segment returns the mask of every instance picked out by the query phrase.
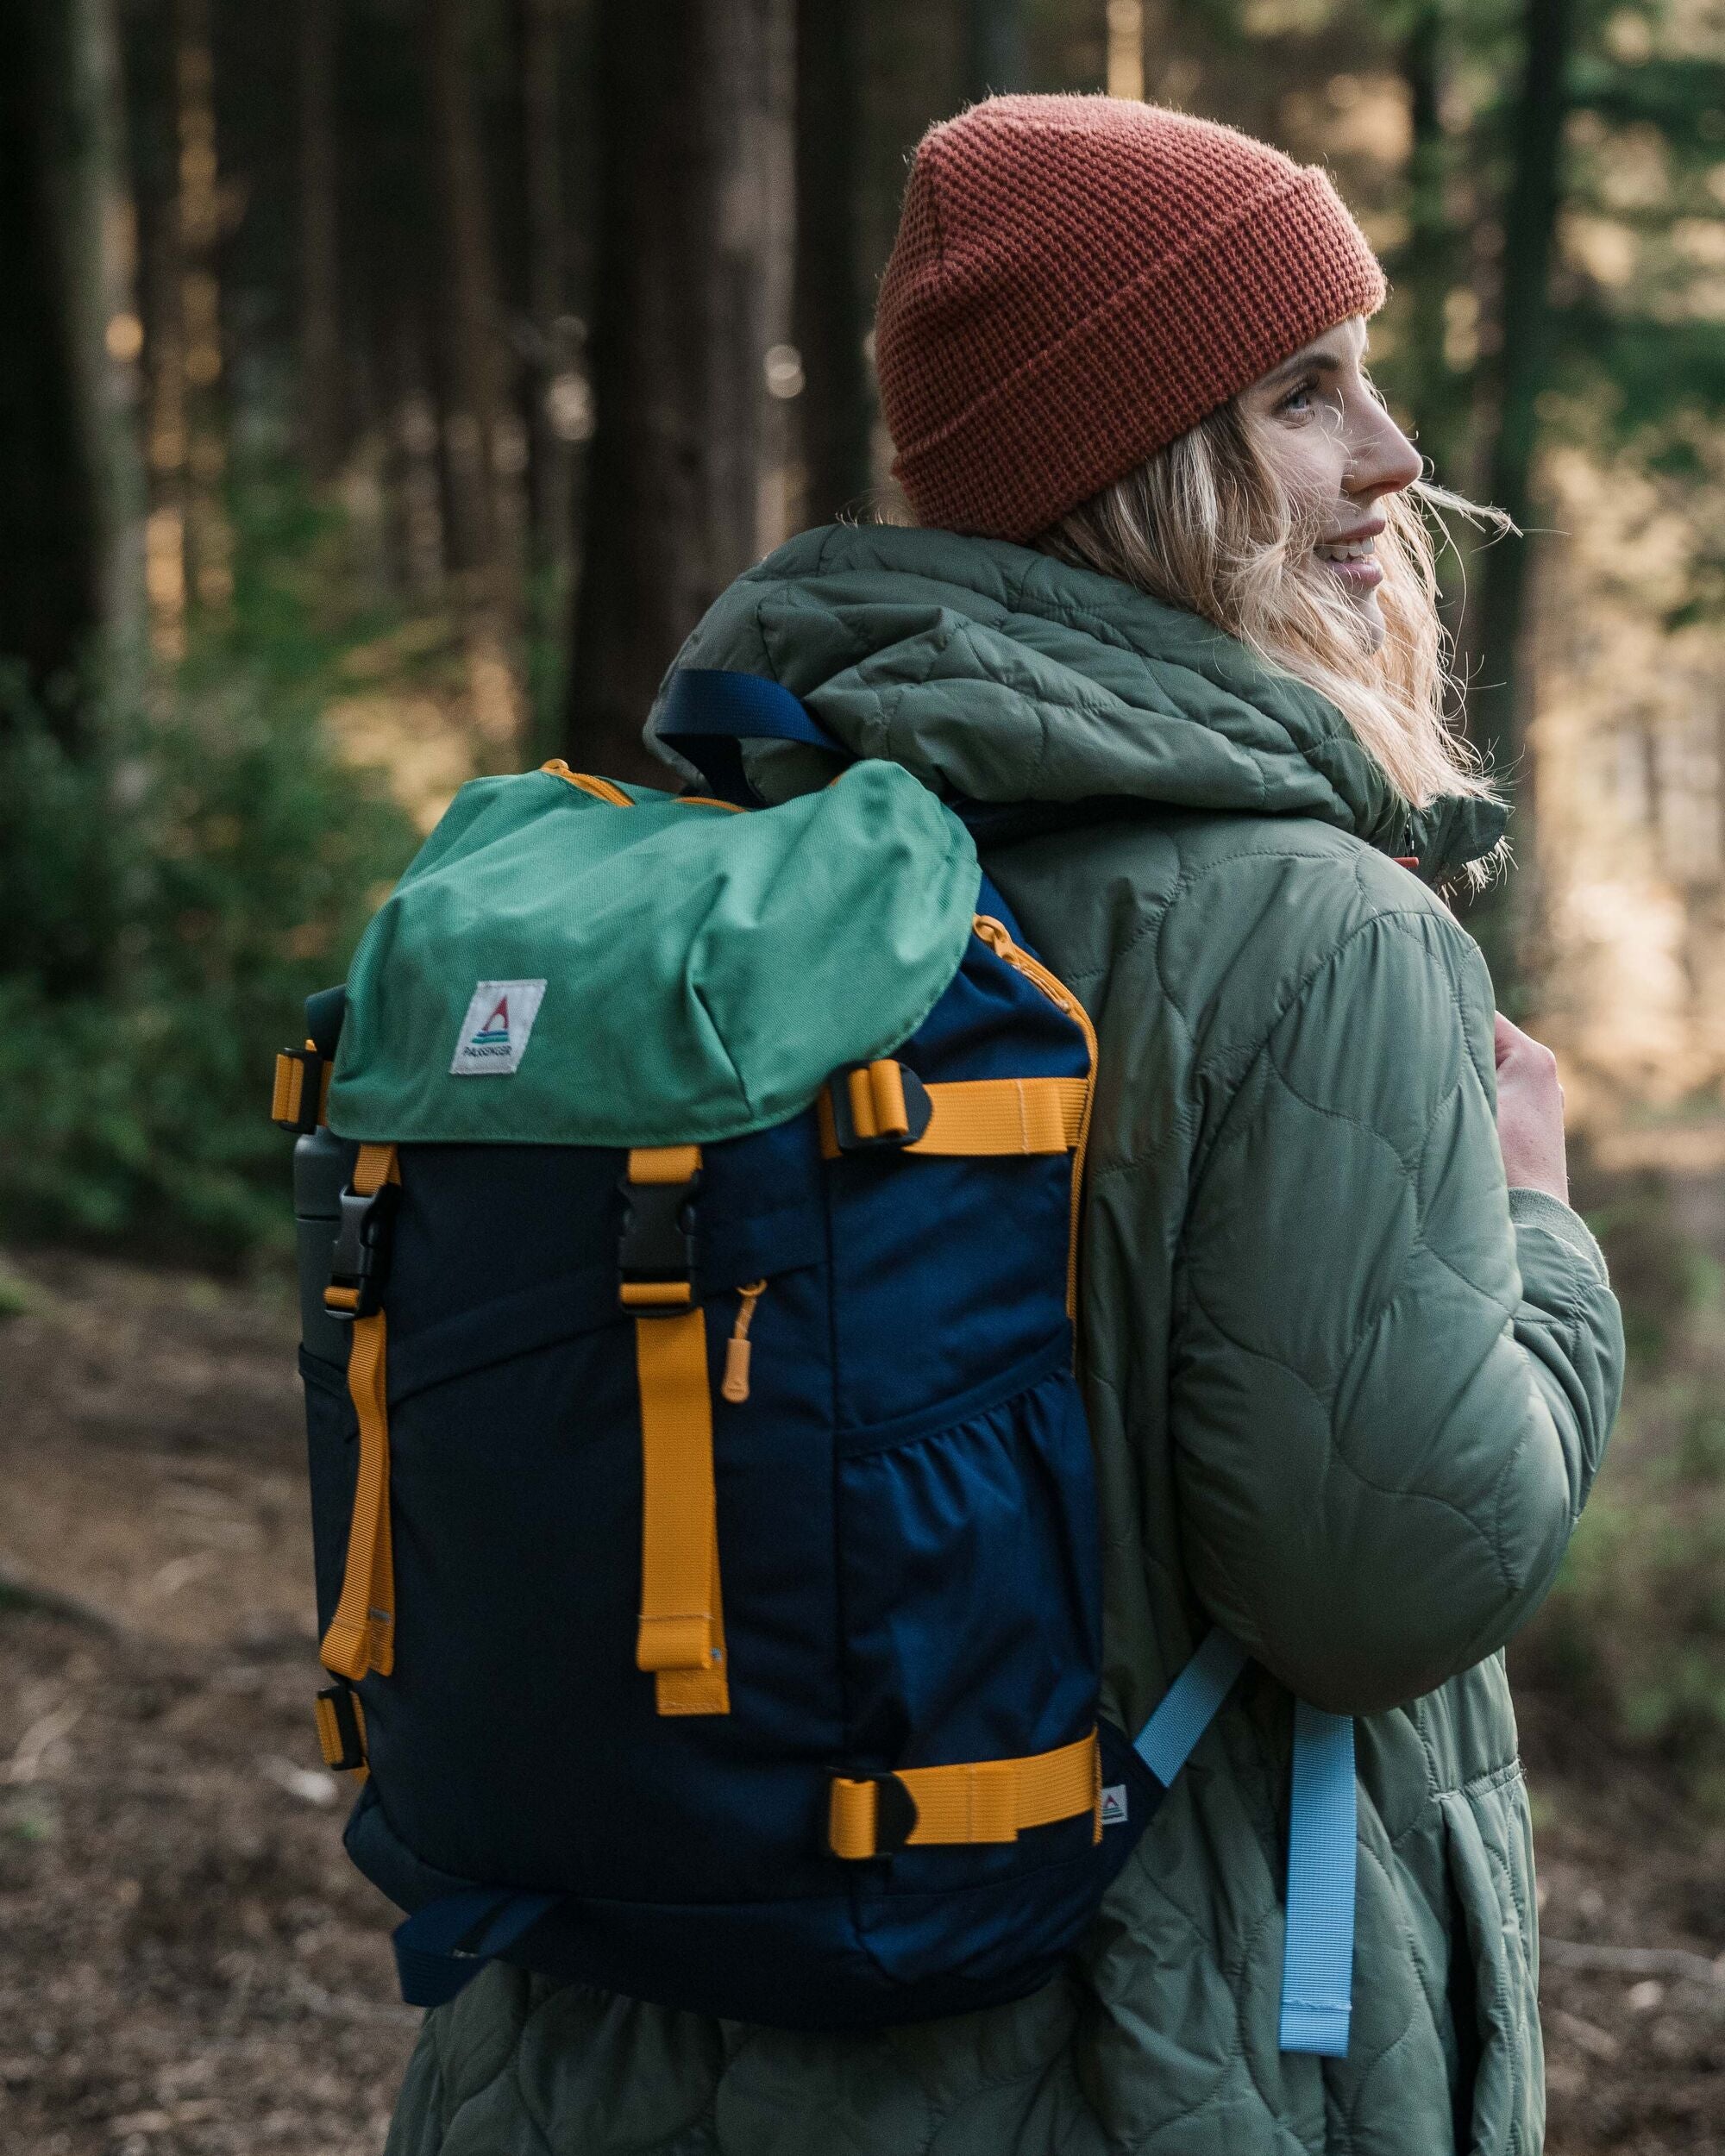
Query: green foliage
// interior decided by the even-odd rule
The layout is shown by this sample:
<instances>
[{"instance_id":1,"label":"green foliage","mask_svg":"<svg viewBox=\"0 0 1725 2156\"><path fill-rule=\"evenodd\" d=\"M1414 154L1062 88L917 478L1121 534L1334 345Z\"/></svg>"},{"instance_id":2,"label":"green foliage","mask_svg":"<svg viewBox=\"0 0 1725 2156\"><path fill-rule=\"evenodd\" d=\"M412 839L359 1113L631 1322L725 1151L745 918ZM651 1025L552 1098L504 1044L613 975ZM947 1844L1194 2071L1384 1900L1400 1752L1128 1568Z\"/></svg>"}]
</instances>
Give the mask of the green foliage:
<instances>
[{"instance_id":1,"label":"green foliage","mask_svg":"<svg viewBox=\"0 0 1725 2156\"><path fill-rule=\"evenodd\" d=\"M1624 1307L1631 1354L1624 1407L1601 1477L1575 1536L1559 1584L1517 1656L1520 1665L1567 1689L1615 1740L1655 1750L1677 1765L1701 1798L1725 1810L1725 1293L1719 1269L1677 1232L1656 1185L1634 1184L1596 1218Z\"/></svg>"},{"instance_id":2,"label":"green foliage","mask_svg":"<svg viewBox=\"0 0 1725 2156\"><path fill-rule=\"evenodd\" d=\"M235 610L219 634L204 638L158 708L108 712L88 753L73 757L16 690L0 710L0 1234L104 1239L205 1261L287 1240L286 1146L265 1112L273 1052L297 1036L304 996L339 979L363 921L412 850L416 834L377 777L342 763L324 732L322 708L354 628L320 629L303 573L319 531L282 495L262 490L263 513L242 536Z\"/></svg>"}]
</instances>

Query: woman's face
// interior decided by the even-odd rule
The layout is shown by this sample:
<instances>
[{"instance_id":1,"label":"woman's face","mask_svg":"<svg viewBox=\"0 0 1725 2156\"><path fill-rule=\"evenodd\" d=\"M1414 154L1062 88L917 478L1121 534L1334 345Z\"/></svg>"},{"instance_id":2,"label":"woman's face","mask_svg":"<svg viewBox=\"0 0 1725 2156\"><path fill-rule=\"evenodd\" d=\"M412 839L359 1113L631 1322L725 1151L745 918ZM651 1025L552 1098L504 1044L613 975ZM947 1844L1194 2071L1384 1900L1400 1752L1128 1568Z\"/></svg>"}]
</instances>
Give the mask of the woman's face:
<instances>
[{"instance_id":1,"label":"woman's face","mask_svg":"<svg viewBox=\"0 0 1725 2156\"><path fill-rule=\"evenodd\" d=\"M1423 461L1381 404L1361 370L1367 341L1365 322L1357 316L1325 332L1242 392L1239 401L1265 457L1319 539L1313 551L1313 573L1329 577L1358 611L1375 650L1386 633L1377 595L1383 572L1374 555L1374 542L1385 527L1377 505L1384 496L1405 489L1421 473Z\"/></svg>"}]
</instances>

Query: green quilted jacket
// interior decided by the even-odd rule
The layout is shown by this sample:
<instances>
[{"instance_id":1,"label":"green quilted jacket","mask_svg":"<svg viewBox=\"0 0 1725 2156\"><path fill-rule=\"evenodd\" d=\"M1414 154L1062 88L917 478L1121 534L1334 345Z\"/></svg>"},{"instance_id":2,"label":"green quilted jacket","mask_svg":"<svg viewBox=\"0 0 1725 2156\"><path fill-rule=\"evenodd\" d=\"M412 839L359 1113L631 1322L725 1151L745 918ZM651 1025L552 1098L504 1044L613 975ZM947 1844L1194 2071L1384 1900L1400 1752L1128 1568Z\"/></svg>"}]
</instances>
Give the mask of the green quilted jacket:
<instances>
[{"instance_id":1,"label":"green quilted jacket","mask_svg":"<svg viewBox=\"0 0 1725 2156\"><path fill-rule=\"evenodd\" d=\"M1101 1050L1084 1234L1082 1341L1107 1530L1107 1710L1135 1730L1212 1622L1246 1642L1258 1664L1204 1740L1108 1896L1069 1974L1024 2002L958 2020L866 2036L795 2034L678 2014L495 1967L426 2022L401 2095L389 2156L1215 2156L1536 2154L1544 2125L1529 1815L1501 1650L1550 1586L1602 1456L1621 1384L1621 1325L1597 1248L1578 1218L1548 1195L1506 1189L1495 1130L1492 989L1477 949L1426 887L1494 843L1502 812L1458 799L1411 816L1331 707L1190 616L1012 545L899 529L838 527L801 536L737 581L693 634L683 661L774 675L858 755L896 759L938 790L1008 805L982 851L1032 945L1089 1006ZM1280 2055L1276 2042L1291 1694L1359 1717L1358 1925L1352 2045L1345 2061ZM751 750L767 792L800 791L831 775L819 751Z\"/></svg>"}]
</instances>

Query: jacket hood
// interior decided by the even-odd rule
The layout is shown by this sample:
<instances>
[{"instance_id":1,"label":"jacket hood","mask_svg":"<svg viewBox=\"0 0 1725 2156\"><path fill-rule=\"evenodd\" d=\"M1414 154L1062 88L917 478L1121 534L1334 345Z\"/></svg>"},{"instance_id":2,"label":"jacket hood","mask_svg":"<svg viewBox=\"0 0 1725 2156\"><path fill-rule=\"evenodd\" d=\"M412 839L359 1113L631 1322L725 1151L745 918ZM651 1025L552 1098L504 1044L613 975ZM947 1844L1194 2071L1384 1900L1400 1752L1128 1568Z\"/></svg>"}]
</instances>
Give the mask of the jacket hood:
<instances>
[{"instance_id":1,"label":"jacket hood","mask_svg":"<svg viewBox=\"0 0 1725 2156\"><path fill-rule=\"evenodd\" d=\"M1336 708L1304 684L1272 674L1238 641L1121 583L1009 542L906 527L833 525L800 535L740 577L712 607L679 654L678 665L758 672L781 681L854 755L899 762L939 794L998 805L1145 801L1196 810L1317 818L1386 852L1418 854L1427 881L1451 874L1496 843L1508 814L1501 805L1450 796L1414 812L1371 759ZM787 799L831 777L831 760L819 750L764 744L750 751L750 773L768 799ZM668 762L680 761L656 740L657 705L646 738Z\"/></svg>"}]
</instances>

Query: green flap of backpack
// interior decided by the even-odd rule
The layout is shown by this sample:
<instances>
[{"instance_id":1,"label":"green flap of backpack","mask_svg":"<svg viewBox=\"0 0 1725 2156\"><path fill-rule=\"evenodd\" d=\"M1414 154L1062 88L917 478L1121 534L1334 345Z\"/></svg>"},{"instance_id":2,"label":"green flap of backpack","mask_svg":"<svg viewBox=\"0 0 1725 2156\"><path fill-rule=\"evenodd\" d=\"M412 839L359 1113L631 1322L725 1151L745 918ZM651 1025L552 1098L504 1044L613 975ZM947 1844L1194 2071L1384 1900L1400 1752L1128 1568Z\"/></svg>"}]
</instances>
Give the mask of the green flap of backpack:
<instances>
[{"instance_id":1,"label":"green flap of backpack","mask_svg":"<svg viewBox=\"0 0 1725 2156\"><path fill-rule=\"evenodd\" d=\"M748 815L630 787L628 806L598 799L552 771L474 781L461 792L366 932L353 965L328 1115L337 1136L373 1141L636 1145L716 1141L767 1127L807 1106L832 1069L886 1053L915 1031L957 970L969 934L981 873L969 832L919 782L898 766L872 760L855 765L829 787Z\"/></svg>"}]
</instances>

